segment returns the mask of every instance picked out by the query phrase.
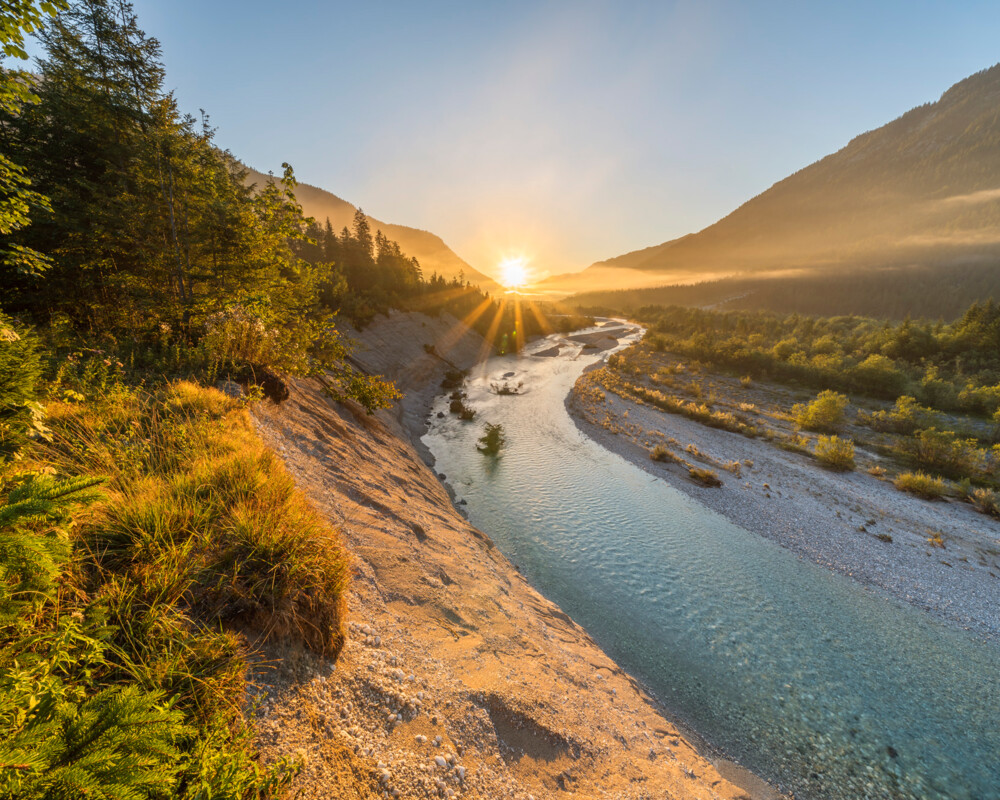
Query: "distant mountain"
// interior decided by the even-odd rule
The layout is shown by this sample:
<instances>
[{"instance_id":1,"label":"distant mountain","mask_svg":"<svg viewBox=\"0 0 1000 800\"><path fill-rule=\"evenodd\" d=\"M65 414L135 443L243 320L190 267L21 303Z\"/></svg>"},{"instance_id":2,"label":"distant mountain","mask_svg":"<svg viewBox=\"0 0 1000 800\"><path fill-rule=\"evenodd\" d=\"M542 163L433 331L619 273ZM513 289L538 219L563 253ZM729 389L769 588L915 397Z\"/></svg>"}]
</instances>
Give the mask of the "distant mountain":
<instances>
[{"instance_id":1,"label":"distant mountain","mask_svg":"<svg viewBox=\"0 0 1000 800\"><path fill-rule=\"evenodd\" d=\"M695 278L802 268L836 269L971 264L1000 259L1000 68L999 64L955 84L936 102L917 107L885 126L856 137L846 147L784 179L701 232L599 262L575 277L580 291L607 282L608 270L627 269L630 275L653 273L646 282L679 283Z\"/></svg>"},{"instance_id":2,"label":"distant mountain","mask_svg":"<svg viewBox=\"0 0 1000 800\"><path fill-rule=\"evenodd\" d=\"M476 270L451 250L439 236L423 230L384 222L366 214L373 231L380 230L390 239L396 241L406 255L417 258L426 277L435 272L449 279L463 273L466 280L490 292L498 293L504 291L494 280ZM355 206L328 191L300 182L294 192L306 216L314 217L321 226L329 218L333 227L338 233L345 226L351 227L356 210ZM248 182L261 184L270 177L248 167Z\"/></svg>"}]
</instances>

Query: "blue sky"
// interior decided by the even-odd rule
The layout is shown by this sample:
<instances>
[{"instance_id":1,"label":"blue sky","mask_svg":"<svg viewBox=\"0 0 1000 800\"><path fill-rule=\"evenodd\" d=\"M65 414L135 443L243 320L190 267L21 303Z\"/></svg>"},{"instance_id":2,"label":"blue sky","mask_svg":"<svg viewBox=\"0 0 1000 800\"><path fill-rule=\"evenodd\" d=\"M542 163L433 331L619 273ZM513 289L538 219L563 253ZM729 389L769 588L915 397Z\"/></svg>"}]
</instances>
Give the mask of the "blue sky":
<instances>
[{"instance_id":1,"label":"blue sky","mask_svg":"<svg viewBox=\"0 0 1000 800\"><path fill-rule=\"evenodd\" d=\"M538 272L562 272L703 228L783 177L910 109L939 97L951 84L1000 60L1000 3L926 2L555 2L336 2L236 0L133 0L143 28L162 42L168 82L186 111L207 110L218 129L217 142L257 169L280 171L281 161L291 161L300 179L330 190L383 220L433 230L477 268L490 272L504 255L525 254Z\"/></svg>"}]
</instances>

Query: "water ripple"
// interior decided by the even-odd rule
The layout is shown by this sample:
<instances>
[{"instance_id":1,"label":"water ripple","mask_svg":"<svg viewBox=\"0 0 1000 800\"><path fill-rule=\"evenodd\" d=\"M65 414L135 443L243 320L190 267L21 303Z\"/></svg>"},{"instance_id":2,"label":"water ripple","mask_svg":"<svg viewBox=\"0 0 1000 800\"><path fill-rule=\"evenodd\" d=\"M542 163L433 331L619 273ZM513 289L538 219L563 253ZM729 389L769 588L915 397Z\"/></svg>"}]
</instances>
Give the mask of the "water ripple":
<instances>
[{"instance_id":1,"label":"water ripple","mask_svg":"<svg viewBox=\"0 0 1000 800\"><path fill-rule=\"evenodd\" d=\"M435 418L425 441L469 508L470 516L525 573L531 582L581 623L610 654L653 689L670 709L724 751L803 797L850 800L865 797L899 800L986 800L1000 797L1000 653L998 649L794 556L771 542L741 529L581 435L562 404L578 373L596 357L583 355L577 360L502 357L489 362L490 374L515 371L531 392L501 398L489 392L488 379L473 381L468 391L479 420L504 423L510 441L496 464L474 450L481 425Z\"/></svg>"}]
</instances>

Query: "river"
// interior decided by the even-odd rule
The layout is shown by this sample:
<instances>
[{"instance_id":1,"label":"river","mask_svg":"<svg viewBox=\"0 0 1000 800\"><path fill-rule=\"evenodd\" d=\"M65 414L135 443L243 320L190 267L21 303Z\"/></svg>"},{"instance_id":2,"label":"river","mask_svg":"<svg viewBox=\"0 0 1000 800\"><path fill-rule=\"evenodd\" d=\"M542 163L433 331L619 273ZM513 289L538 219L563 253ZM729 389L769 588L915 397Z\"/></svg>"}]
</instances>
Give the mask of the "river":
<instances>
[{"instance_id":1,"label":"river","mask_svg":"<svg viewBox=\"0 0 1000 800\"><path fill-rule=\"evenodd\" d=\"M610 655L646 685L671 714L725 754L799 798L863 798L983 800L1000 797L1000 648L804 560L728 520L592 441L578 430L563 401L584 368L606 356L566 345L557 357L531 356L565 339L555 336L532 344L523 354L494 357L478 367L467 383L468 402L478 413L472 423L434 413L424 441L471 518L538 589L578 621ZM508 443L498 459L483 456L474 447L485 422L503 423ZM518 395L498 395L490 385L504 382L521 388ZM447 411L447 398L441 397L433 411Z\"/></svg>"}]
</instances>

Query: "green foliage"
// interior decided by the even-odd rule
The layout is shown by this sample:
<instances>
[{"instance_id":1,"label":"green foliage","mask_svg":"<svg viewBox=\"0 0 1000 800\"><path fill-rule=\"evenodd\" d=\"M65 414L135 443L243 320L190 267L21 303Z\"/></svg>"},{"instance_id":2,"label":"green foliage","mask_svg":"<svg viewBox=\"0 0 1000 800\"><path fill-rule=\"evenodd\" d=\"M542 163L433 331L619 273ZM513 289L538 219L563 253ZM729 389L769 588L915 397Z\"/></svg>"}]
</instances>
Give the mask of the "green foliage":
<instances>
[{"instance_id":1,"label":"green foliage","mask_svg":"<svg viewBox=\"0 0 1000 800\"><path fill-rule=\"evenodd\" d=\"M30 225L32 211L52 211L48 198L31 188L32 182L25 168L12 160L5 154L0 154L0 233L6 240L0 248L0 264L7 270L22 276L37 276L49 266L47 258L31 248L9 241L9 235ZM11 57L23 60L28 57L24 45L24 36L39 30L47 18L68 7L67 0L9 0L0 9L0 115L18 115L25 105L38 101L32 89L32 80L25 72L7 69L2 63L4 58Z\"/></svg>"},{"instance_id":2,"label":"green foliage","mask_svg":"<svg viewBox=\"0 0 1000 800\"><path fill-rule=\"evenodd\" d=\"M17 671L0 681L0 696L5 701L0 716L0 728L7 734L0 748L0 797L37 798L97 796L114 800L169 796L177 783L181 757L177 742L192 733L183 723L181 714L164 706L162 693L145 693L138 686L110 687L84 697L53 674L38 669Z\"/></svg>"},{"instance_id":3,"label":"green foliage","mask_svg":"<svg viewBox=\"0 0 1000 800\"><path fill-rule=\"evenodd\" d=\"M1000 492L983 488L979 488L974 490L971 494L971 501L974 507L981 513L994 517L1000 517Z\"/></svg>"},{"instance_id":4,"label":"green foliage","mask_svg":"<svg viewBox=\"0 0 1000 800\"><path fill-rule=\"evenodd\" d=\"M28 453L45 471L6 472L0 487L0 797L36 798L94 796L113 798L163 797L248 799L277 796L291 780L296 766L284 761L266 768L256 763L253 736L243 712L248 650L239 637L220 628L224 623L268 637L296 640L328 656L340 650L348 565L337 536L299 495L290 476L255 435L244 409L219 392L180 381L153 394L116 384L107 397L94 390L88 401L52 405L50 440L33 444ZM85 501L94 508L76 525L74 511ZM100 498L93 492L98 473L108 476ZM52 473L79 474L78 478L52 478Z\"/></svg>"},{"instance_id":5,"label":"green foliage","mask_svg":"<svg viewBox=\"0 0 1000 800\"><path fill-rule=\"evenodd\" d=\"M844 395L831 390L827 390L820 393L817 398L808 404L795 404L792 408L791 413L797 424L802 428L807 430L827 432L834 432L840 429L844 423L849 402L848 398Z\"/></svg>"},{"instance_id":6,"label":"green foliage","mask_svg":"<svg viewBox=\"0 0 1000 800\"><path fill-rule=\"evenodd\" d=\"M665 340L667 349L682 356L738 372L744 375L895 400L902 395L909 396L935 410L958 410L992 415L1000 406L1000 307L990 301L970 305L961 317L949 325L907 320L895 325L873 319L854 317L811 318L795 314L784 316L760 312L720 312L694 308L652 306L640 309L636 315Z\"/></svg>"},{"instance_id":7,"label":"green foliage","mask_svg":"<svg viewBox=\"0 0 1000 800\"><path fill-rule=\"evenodd\" d=\"M835 470L849 471L854 469L855 463L854 457L855 451L854 443L848 439L842 439L836 436L826 436L820 435L817 441L815 452L817 459L823 465Z\"/></svg>"},{"instance_id":8,"label":"green foliage","mask_svg":"<svg viewBox=\"0 0 1000 800\"><path fill-rule=\"evenodd\" d=\"M36 399L42 372L42 364L35 336L0 312L0 464L11 457L25 442L29 435L45 433L41 421L44 415Z\"/></svg>"},{"instance_id":9,"label":"green foliage","mask_svg":"<svg viewBox=\"0 0 1000 800\"><path fill-rule=\"evenodd\" d=\"M74 504L92 501L96 496L91 489L101 482L99 478L86 476L73 479L56 480L47 475L28 471L0 481L0 624L9 624L20 614L27 613L50 601L58 579L69 557L70 547L67 532L70 510Z\"/></svg>"},{"instance_id":10,"label":"green foliage","mask_svg":"<svg viewBox=\"0 0 1000 800\"><path fill-rule=\"evenodd\" d=\"M904 395L898 398L893 408L887 411L883 410L864 415L863 420L875 430L900 434L909 435L920 429L930 428L938 424L941 414L931 408L920 405L914 397Z\"/></svg>"},{"instance_id":11,"label":"green foliage","mask_svg":"<svg viewBox=\"0 0 1000 800\"><path fill-rule=\"evenodd\" d=\"M952 431L940 431L934 428L917 431L914 436L901 439L898 445L899 451L919 466L952 477L982 477L990 467L989 453L978 446L976 439L960 438Z\"/></svg>"},{"instance_id":12,"label":"green foliage","mask_svg":"<svg viewBox=\"0 0 1000 800\"><path fill-rule=\"evenodd\" d=\"M925 499L937 499L945 495L946 485L943 479L919 471L902 473L895 478L894 483L897 489L914 494Z\"/></svg>"},{"instance_id":13,"label":"green foliage","mask_svg":"<svg viewBox=\"0 0 1000 800\"><path fill-rule=\"evenodd\" d=\"M477 443L477 449L485 455L496 456L506 443L506 436L502 424L486 423L484 435L480 437Z\"/></svg>"}]
</instances>

